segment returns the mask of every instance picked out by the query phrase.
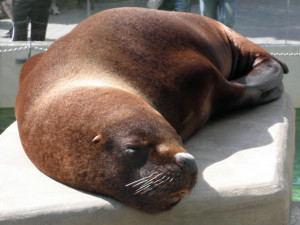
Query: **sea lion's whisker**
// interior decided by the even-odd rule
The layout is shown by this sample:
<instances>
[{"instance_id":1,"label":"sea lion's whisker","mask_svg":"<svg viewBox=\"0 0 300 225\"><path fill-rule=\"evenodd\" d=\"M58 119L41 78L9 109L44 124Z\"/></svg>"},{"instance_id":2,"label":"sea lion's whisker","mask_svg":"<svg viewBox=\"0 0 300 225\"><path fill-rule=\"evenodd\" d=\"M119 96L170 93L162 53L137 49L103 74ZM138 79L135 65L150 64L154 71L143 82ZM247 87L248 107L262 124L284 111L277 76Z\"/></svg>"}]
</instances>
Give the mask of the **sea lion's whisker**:
<instances>
[{"instance_id":1,"label":"sea lion's whisker","mask_svg":"<svg viewBox=\"0 0 300 225\"><path fill-rule=\"evenodd\" d=\"M142 190L150 186L155 186L159 181L160 183L161 179L159 179L155 181L148 182L141 186L138 190L142 189L140 190Z\"/></svg>"},{"instance_id":2,"label":"sea lion's whisker","mask_svg":"<svg viewBox=\"0 0 300 225\"><path fill-rule=\"evenodd\" d=\"M153 182L148 183L150 182L148 182L144 184L140 187L139 188L137 191L142 190L154 184L153 183Z\"/></svg>"},{"instance_id":3,"label":"sea lion's whisker","mask_svg":"<svg viewBox=\"0 0 300 225\"><path fill-rule=\"evenodd\" d=\"M156 184L155 184L153 188L155 188L164 183L166 181L161 181L160 183Z\"/></svg>"},{"instance_id":4,"label":"sea lion's whisker","mask_svg":"<svg viewBox=\"0 0 300 225\"><path fill-rule=\"evenodd\" d=\"M150 186L154 187L152 189L156 187L162 183L166 181L162 180L167 176L163 176L163 177L153 182L149 183L150 184L144 187L145 183L144 185L140 187L141 188L145 189L146 188L149 186Z\"/></svg>"},{"instance_id":5,"label":"sea lion's whisker","mask_svg":"<svg viewBox=\"0 0 300 225\"><path fill-rule=\"evenodd\" d=\"M150 187L151 187L152 184L148 184L150 185L143 187L145 188L140 188L133 194L137 194L141 192Z\"/></svg>"},{"instance_id":6,"label":"sea lion's whisker","mask_svg":"<svg viewBox=\"0 0 300 225\"><path fill-rule=\"evenodd\" d=\"M141 189L149 185L153 184L153 181L149 181L145 182L141 187L138 188Z\"/></svg>"},{"instance_id":7,"label":"sea lion's whisker","mask_svg":"<svg viewBox=\"0 0 300 225\"><path fill-rule=\"evenodd\" d=\"M166 175L161 178L155 181L154 184L161 181L162 180L166 177Z\"/></svg>"},{"instance_id":8,"label":"sea lion's whisker","mask_svg":"<svg viewBox=\"0 0 300 225\"><path fill-rule=\"evenodd\" d=\"M133 187L137 186L137 185L145 182L154 174L152 174L147 177L142 178L138 180L137 180L125 185L127 187L133 185L135 185Z\"/></svg>"},{"instance_id":9,"label":"sea lion's whisker","mask_svg":"<svg viewBox=\"0 0 300 225\"><path fill-rule=\"evenodd\" d=\"M158 177L164 173L159 173L159 174L149 180L149 181L152 180L156 179Z\"/></svg>"},{"instance_id":10,"label":"sea lion's whisker","mask_svg":"<svg viewBox=\"0 0 300 225\"><path fill-rule=\"evenodd\" d=\"M150 187L145 187L143 193L142 191L141 195L145 195L148 191L148 194L146 195L148 195L154 191L160 184L164 183L164 181L161 181L161 182L157 184L152 184L148 186Z\"/></svg>"},{"instance_id":11,"label":"sea lion's whisker","mask_svg":"<svg viewBox=\"0 0 300 225\"><path fill-rule=\"evenodd\" d=\"M136 194L141 193L139 192L144 192L140 194L143 194L149 191L153 190L153 188L154 188L161 184L157 182L164 182L164 178L167 176L165 175L161 178L157 180L153 180L155 179L161 175L163 173L161 173L159 174L141 186L135 193ZM148 189L149 187L153 187L149 189Z\"/></svg>"},{"instance_id":12,"label":"sea lion's whisker","mask_svg":"<svg viewBox=\"0 0 300 225\"><path fill-rule=\"evenodd\" d=\"M167 179L163 179L167 176L165 175L164 177L154 182L156 183L150 187L152 188L145 191L142 193L140 194L144 196L142 197L151 196L155 190L155 189L161 185L162 185L159 189L159 191L163 188L168 184L167 181L171 178L169 177L165 178ZM158 182L160 183L157 183Z\"/></svg>"},{"instance_id":13,"label":"sea lion's whisker","mask_svg":"<svg viewBox=\"0 0 300 225\"><path fill-rule=\"evenodd\" d=\"M168 183L167 182L170 178L171 177L167 177L166 181L165 179L165 184L160 187L159 191L161 191Z\"/></svg>"},{"instance_id":14,"label":"sea lion's whisker","mask_svg":"<svg viewBox=\"0 0 300 225\"><path fill-rule=\"evenodd\" d=\"M133 185L133 187L135 187L146 182L152 181L154 179L161 175L163 173L160 173L154 177L152 179L151 177L156 173L153 173L148 176L132 182L128 184L125 185L125 187L129 187L129 186ZM151 178L150 180L148 179Z\"/></svg>"},{"instance_id":15,"label":"sea lion's whisker","mask_svg":"<svg viewBox=\"0 0 300 225\"><path fill-rule=\"evenodd\" d=\"M141 193L145 196L151 196L152 193L153 195L153 193L157 187L158 187L162 184L166 182L165 181L161 181L160 183L153 185L151 189L149 190L146 191L148 192Z\"/></svg>"},{"instance_id":16,"label":"sea lion's whisker","mask_svg":"<svg viewBox=\"0 0 300 225\"><path fill-rule=\"evenodd\" d=\"M149 180L143 184L140 188L142 188L147 185L154 182L152 181L154 180L158 177L164 173L161 173L157 175Z\"/></svg>"},{"instance_id":17,"label":"sea lion's whisker","mask_svg":"<svg viewBox=\"0 0 300 225\"><path fill-rule=\"evenodd\" d=\"M144 185L147 181L147 179L146 179L142 181L132 186L132 187L136 187L140 185Z\"/></svg>"}]
</instances>

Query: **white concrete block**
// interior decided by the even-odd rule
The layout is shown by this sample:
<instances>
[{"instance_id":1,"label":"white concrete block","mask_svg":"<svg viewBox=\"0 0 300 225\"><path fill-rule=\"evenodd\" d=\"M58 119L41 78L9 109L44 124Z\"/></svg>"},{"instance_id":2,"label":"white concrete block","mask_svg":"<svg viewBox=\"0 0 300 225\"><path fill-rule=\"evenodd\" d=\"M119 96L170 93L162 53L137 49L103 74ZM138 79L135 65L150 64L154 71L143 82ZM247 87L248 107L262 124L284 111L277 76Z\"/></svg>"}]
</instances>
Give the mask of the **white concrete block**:
<instances>
[{"instance_id":1,"label":"white concrete block","mask_svg":"<svg viewBox=\"0 0 300 225\"><path fill-rule=\"evenodd\" d=\"M196 158L199 171L198 182L191 194L186 197L175 207L171 211L156 215L150 215L139 212L109 198L93 195L76 190L53 180L37 170L24 153L18 135L16 123L10 126L0 137L0 224L24 224L68 224L72 225L83 224L161 224L236 225L288 225L292 183L292 176L294 149L294 108L288 96L285 94L277 101L251 109L237 111L212 120L207 125L185 144L186 149Z\"/></svg>"}]
</instances>

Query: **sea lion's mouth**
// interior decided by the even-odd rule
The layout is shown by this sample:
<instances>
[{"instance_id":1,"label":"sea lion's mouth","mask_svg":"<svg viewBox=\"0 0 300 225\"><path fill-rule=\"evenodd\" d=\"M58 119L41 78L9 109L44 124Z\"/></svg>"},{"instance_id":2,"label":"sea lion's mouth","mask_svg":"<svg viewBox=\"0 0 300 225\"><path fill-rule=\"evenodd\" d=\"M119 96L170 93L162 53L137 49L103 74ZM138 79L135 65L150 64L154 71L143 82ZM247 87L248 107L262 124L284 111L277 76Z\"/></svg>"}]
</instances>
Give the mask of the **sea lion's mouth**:
<instances>
[{"instance_id":1,"label":"sea lion's mouth","mask_svg":"<svg viewBox=\"0 0 300 225\"><path fill-rule=\"evenodd\" d=\"M136 196L140 196L141 197L145 195L150 196L155 195L162 192L164 196L168 196L172 197L179 196L183 196L190 193L190 191L193 187L196 182L196 177L195 179L197 173L192 174L189 176L183 176L187 174L176 173L172 173L164 172L166 173L160 172L162 173L153 173L146 177L141 178L134 181L125 185L126 188Z\"/></svg>"},{"instance_id":2,"label":"sea lion's mouth","mask_svg":"<svg viewBox=\"0 0 300 225\"><path fill-rule=\"evenodd\" d=\"M166 211L171 209L180 202L185 195L190 193L190 189L189 188L185 188L185 189L178 191L173 192L169 194L164 195L160 195L161 193L157 196L155 198L151 199L151 202L148 202L142 206L142 210L147 212L150 213L155 213L153 214L159 213L163 211Z\"/></svg>"},{"instance_id":3,"label":"sea lion's mouth","mask_svg":"<svg viewBox=\"0 0 300 225\"><path fill-rule=\"evenodd\" d=\"M190 193L190 190L187 188L185 188L185 189L171 193L168 197L173 201L171 202L179 202L185 195Z\"/></svg>"},{"instance_id":4,"label":"sea lion's mouth","mask_svg":"<svg viewBox=\"0 0 300 225\"><path fill-rule=\"evenodd\" d=\"M197 178L197 166L194 157L187 153L181 152L183 153L177 153L174 161L166 164L155 164L149 160L144 167L141 168L131 177L132 181L125 185L128 196L128 199L131 199L131 205L134 207L150 213L156 213L171 209L175 205L180 202L183 197L191 192L192 188L195 186Z\"/></svg>"},{"instance_id":5,"label":"sea lion's mouth","mask_svg":"<svg viewBox=\"0 0 300 225\"><path fill-rule=\"evenodd\" d=\"M172 172L168 171L159 172L155 172L147 176L136 180L126 185L127 193L132 196L135 200L134 206L137 208L150 213L156 213L171 209L173 207L182 200L184 196L190 193L196 182L197 172L188 175L181 171L183 170L179 167L174 166Z\"/></svg>"}]
</instances>

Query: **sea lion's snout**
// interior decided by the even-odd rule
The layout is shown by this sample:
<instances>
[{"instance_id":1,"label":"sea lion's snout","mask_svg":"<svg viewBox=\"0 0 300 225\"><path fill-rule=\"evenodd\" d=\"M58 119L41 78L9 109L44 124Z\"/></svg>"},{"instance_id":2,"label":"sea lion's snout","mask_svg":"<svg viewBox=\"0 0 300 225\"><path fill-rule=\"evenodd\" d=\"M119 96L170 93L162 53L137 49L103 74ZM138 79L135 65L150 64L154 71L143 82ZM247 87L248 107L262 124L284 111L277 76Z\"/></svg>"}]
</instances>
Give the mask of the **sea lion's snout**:
<instances>
[{"instance_id":1,"label":"sea lion's snout","mask_svg":"<svg viewBox=\"0 0 300 225\"><path fill-rule=\"evenodd\" d=\"M182 192L181 195L181 199L184 195L188 194L195 185L197 181L198 170L197 168L196 159L191 154L184 152L180 152L175 154L175 162L177 165L181 170L181 177L180 179L183 185L180 190Z\"/></svg>"},{"instance_id":2,"label":"sea lion's snout","mask_svg":"<svg viewBox=\"0 0 300 225\"><path fill-rule=\"evenodd\" d=\"M176 164L177 162L183 169L184 170L190 175L191 175L197 172L197 166L195 158L190 154L188 153L180 152L175 155Z\"/></svg>"}]
</instances>

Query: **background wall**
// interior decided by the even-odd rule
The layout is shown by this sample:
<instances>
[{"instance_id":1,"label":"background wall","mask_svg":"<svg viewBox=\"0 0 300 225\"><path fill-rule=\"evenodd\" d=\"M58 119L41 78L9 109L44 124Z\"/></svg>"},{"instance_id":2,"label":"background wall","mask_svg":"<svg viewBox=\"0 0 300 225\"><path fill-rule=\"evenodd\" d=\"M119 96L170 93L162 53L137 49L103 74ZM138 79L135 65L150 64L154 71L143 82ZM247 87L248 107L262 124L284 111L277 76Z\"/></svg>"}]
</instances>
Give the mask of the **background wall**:
<instances>
[{"instance_id":1,"label":"background wall","mask_svg":"<svg viewBox=\"0 0 300 225\"><path fill-rule=\"evenodd\" d=\"M281 45L283 46L271 45L261 45L262 48L271 53L276 57L284 62L288 65L289 69L289 73L284 76L284 80L283 81L285 89L285 90L290 96L295 107L296 108L300 108L300 89L299 84L300 86L300 45L296 46L289 46Z\"/></svg>"},{"instance_id":2,"label":"background wall","mask_svg":"<svg viewBox=\"0 0 300 225\"><path fill-rule=\"evenodd\" d=\"M28 58L29 50L28 43L10 43L8 44L0 44L0 108L13 107L15 100L18 88L18 83L19 73L22 66L22 61ZM32 47L31 54L32 55L36 54L47 48L50 44L50 42L45 42L41 43L37 42L37 43L32 44L31 49Z\"/></svg>"}]
</instances>

